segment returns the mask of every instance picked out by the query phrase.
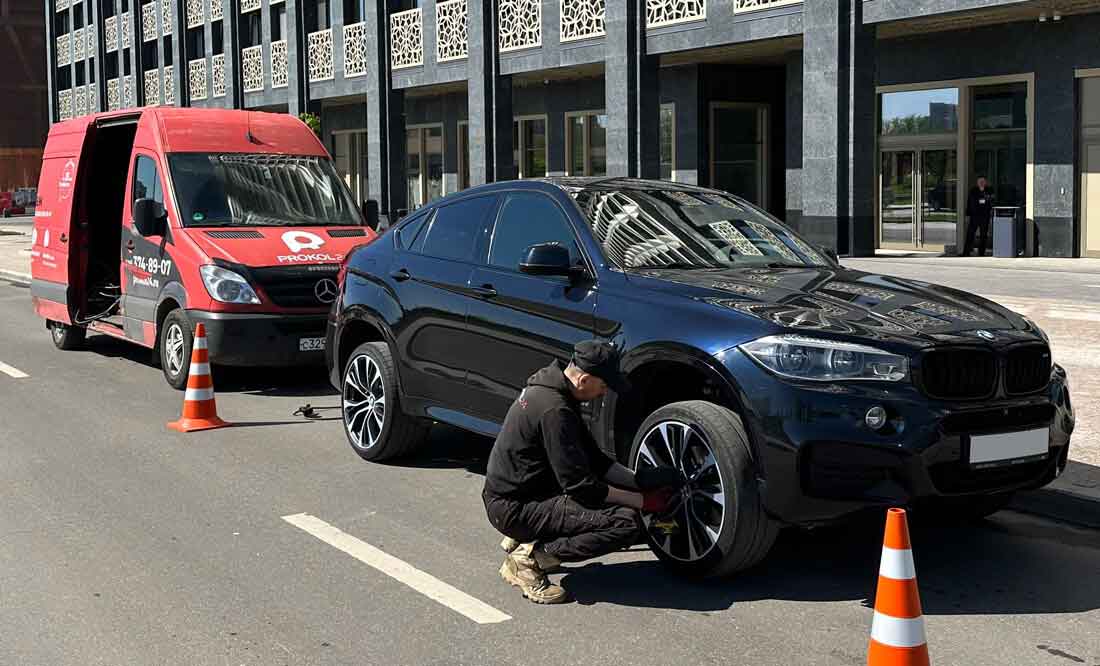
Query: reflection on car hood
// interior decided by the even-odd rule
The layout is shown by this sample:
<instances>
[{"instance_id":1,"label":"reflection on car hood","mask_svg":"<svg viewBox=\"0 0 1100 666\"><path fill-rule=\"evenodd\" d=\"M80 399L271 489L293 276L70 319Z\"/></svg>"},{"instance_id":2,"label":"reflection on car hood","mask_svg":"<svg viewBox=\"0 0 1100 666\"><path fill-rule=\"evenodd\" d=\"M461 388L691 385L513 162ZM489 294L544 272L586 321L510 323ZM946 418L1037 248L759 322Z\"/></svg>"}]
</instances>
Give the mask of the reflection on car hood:
<instances>
[{"instance_id":1,"label":"reflection on car hood","mask_svg":"<svg viewBox=\"0 0 1100 666\"><path fill-rule=\"evenodd\" d=\"M630 270L628 278L638 286L682 295L809 334L816 332L856 336L924 346L940 343L1008 342L1014 340L1034 340L1037 334L1026 320L991 301L969 293L925 282L846 269L809 267L775 268L748 268L679 270Z\"/></svg>"}]
</instances>

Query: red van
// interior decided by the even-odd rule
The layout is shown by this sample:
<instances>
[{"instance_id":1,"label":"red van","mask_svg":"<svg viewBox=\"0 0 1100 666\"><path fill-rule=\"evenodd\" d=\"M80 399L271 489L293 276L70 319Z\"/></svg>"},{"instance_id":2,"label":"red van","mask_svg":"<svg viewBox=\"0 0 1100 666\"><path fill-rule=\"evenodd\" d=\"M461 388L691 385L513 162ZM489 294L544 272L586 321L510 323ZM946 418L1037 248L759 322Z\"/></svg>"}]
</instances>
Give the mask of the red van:
<instances>
[{"instance_id":1,"label":"red van","mask_svg":"<svg viewBox=\"0 0 1100 666\"><path fill-rule=\"evenodd\" d=\"M205 323L212 362L227 365L285 365L322 363L327 310L337 295L337 275L342 258L354 247L376 237L315 134L301 121L286 114L186 108L151 108L86 116L53 125L44 150L31 263L33 303L59 349L72 349L82 344L87 330L125 339L154 350L168 383L177 388L186 386L194 326Z\"/></svg>"}]
</instances>

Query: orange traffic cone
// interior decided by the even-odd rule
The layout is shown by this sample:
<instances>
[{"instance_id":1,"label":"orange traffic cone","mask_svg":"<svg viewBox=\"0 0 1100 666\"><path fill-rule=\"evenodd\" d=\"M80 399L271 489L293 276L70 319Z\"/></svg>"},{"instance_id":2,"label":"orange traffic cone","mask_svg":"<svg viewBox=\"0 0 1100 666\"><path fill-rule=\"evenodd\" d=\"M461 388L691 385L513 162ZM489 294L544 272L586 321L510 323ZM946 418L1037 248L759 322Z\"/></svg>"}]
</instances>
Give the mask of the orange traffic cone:
<instances>
[{"instance_id":1,"label":"orange traffic cone","mask_svg":"<svg viewBox=\"0 0 1100 666\"><path fill-rule=\"evenodd\" d=\"M210 372L209 355L204 324L199 323L195 332L191 362L181 418L166 425L170 429L185 432L211 429L231 425L217 416L213 385Z\"/></svg>"},{"instance_id":2,"label":"orange traffic cone","mask_svg":"<svg viewBox=\"0 0 1100 666\"><path fill-rule=\"evenodd\" d=\"M928 666L930 662L905 510L891 507L887 512L887 516L868 655L868 666Z\"/></svg>"}]
</instances>

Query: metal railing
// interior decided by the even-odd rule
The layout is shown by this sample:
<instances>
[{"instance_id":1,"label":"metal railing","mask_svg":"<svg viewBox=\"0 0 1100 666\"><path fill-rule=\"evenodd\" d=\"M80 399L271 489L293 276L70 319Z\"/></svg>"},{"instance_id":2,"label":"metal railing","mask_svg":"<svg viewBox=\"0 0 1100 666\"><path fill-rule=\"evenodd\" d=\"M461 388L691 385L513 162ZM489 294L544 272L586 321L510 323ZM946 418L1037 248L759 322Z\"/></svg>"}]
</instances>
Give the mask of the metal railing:
<instances>
[{"instance_id":1,"label":"metal railing","mask_svg":"<svg viewBox=\"0 0 1100 666\"><path fill-rule=\"evenodd\" d=\"M605 35L605 0L560 0L560 41L565 42L591 38Z\"/></svg>"},{"instance_id":2,"label":"metal railing","mask_svg":"<svg viewBox=\"0 0 1100 666\"><path fill-rule=\"evenodd\" d=\"M288 53L286 40L279 40L271 43L270 56L271 64L272 89L288 87Z\"/></svg>"},{"instance_id":3,"label":"metal railing","mask_svg":"<svg viewBox=\"0 0 1100 666\"><path fill-rule=\"evenodd\" d=\"M537 47L542 45L541 33L542 27L541 0L500 0L498 8L498 37L499 51L505 52Z\"/></svg>"},{"instance_id":4,"label":"metal railing","mask_svg":"<svg viewBox=\"0 0 1100 666\"><path fill-rule=\"evenodd\" d=\"M333 41L331 28L310 33L307 37L309 80L311 82L332 80L334 75L333 64Z\"/></svg>"},{"instance_id":5,"label":"metal railing","mask_svg":"<svg viewBox=\"0 0 1100 666\"><path fill-rule=\"evenodd\" d=\"M241 49L241 67L242 87L245 92L255 92L264 90L264 65L262 57L262 46L258 45Z\"/></svg>"},{"instance_id":6,"label":"metal railing","mask_svg":"<svg viewBox=\"0 0 1100 666\"><path fill-rule=\"evenodd\" d=\"M469 50L468 43L468 11L467 0L445 0L436 4L436 56L437 62L443 62L467 58Z\"/></svg>"},{"instance_id":7,"label":"metal railing","mask_svg":"<svg viewBox=\"0 0 1100 666\"><path fill-rule=\"evenodd\" d=\"M423 65L422 10L417 8L396 13L390 15L391 63L392 69L397 69Z\"/></svg>"},{"instance_id":8,"label":"metal railing","mask_svg":"<svg viewBox=\"0 0 1100 666\"><path fill-rule=\"evenodd\" d=\"M207 63L204 57L199 58L188 62L188 85L190 92L190 98L194 101L199 101L207 99L208 94L207 81Z\"/></svg>"}]
</instances>

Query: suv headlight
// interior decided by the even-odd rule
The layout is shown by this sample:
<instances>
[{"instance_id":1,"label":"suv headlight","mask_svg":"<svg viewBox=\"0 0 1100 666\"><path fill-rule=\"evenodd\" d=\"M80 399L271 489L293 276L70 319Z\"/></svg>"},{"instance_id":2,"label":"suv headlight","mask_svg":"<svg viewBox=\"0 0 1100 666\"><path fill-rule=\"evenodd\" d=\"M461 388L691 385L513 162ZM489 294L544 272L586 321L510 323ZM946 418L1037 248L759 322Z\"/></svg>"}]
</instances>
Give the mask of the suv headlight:
<instances>
[{"instance_id":1,"label":"suv headlight","mask_svg":"<svg viewBox=\"0 0 1100 666\"><path fill-rule=\"evenodd\" d=\"M213 265L204 265L199 268L205 286L210 296L215 300L226 303L259 304L260 300L253 289L245 278L233 271Z\"/></svg>"},{"instance_id":2,"label":"suv headlight","mask_svg":"<svg viewBox=\"0 0 1100 666\"><path fill-rule=\"evenodd\" d=\"M860 344L812 338L792 334L768 336L742 344L739 348L767 369L780 376L803 380L829 381L846 380L865 380L899 382L908 378L909 366L907 357Z\"/></svg>"}]
</instances>

